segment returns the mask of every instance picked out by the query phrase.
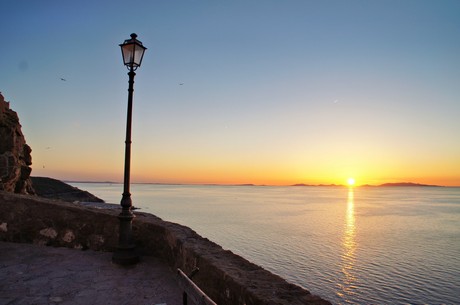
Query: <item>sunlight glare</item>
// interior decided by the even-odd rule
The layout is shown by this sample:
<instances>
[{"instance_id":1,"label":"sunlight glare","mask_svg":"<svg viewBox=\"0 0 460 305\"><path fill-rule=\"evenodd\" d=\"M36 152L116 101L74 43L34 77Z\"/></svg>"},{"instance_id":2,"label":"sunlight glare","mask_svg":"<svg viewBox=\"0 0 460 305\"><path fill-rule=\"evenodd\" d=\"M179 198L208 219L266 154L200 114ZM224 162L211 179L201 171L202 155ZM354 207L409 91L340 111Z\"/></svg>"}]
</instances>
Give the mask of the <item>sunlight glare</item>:
<instances>
[{"instance_id":1,"label":"sunlight glare","mask_svg":"<svg viewBox=\"0 0 460 305\"><path fill-rule=\"evenodd\" d=\"M355 179L351 177L347 179L347 182L348 186L354 186L355 182Z\"/></svg>"}]
</instances>

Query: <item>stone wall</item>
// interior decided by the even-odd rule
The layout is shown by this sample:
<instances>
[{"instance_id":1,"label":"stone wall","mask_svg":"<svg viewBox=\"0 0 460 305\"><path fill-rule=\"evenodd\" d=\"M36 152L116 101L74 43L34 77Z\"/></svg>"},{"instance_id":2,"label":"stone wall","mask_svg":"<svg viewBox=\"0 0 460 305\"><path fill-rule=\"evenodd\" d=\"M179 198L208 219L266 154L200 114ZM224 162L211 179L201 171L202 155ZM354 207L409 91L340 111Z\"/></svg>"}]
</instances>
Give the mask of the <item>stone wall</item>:
<instances>
[{"instance_id":1,"label":"stone wall","mask_svg":"<svg viewBox=\"0 0 460 305\"><path fill-rule=\"evenodd\" d=\"M32 170L30 166L32 164L31 149L26 143L21 127L17 113L10 109L10 103L5 101L3 96L0 93L0 190L17 193L30 194L34 193L29 177Z\"/></svg>"},{"instance_id":2,"label":"stone wall","mask_svg":"<svg viewBox=\"0 0 460 305\"><path fill-rule=\"evenodd\" d=\"M297 286L288 283L279 277L202 237L189 228L177 224L164 221L154 215L136 212L136 217L133 222L133 232L137 247L142 255L153 255L161 258L172 268L181 268L188 274L195 266L201 268L193 281L198 285L214 300L221 305L231 304L246 305L277 304L281 305L312 304L331 304ZM13 194L0 191L0 240L33 243L52 246L62 246L74 248L113 251L116 247L118 240L118 207L99 203L98 208L29 196Z\"/></svg>"}]
</instances>

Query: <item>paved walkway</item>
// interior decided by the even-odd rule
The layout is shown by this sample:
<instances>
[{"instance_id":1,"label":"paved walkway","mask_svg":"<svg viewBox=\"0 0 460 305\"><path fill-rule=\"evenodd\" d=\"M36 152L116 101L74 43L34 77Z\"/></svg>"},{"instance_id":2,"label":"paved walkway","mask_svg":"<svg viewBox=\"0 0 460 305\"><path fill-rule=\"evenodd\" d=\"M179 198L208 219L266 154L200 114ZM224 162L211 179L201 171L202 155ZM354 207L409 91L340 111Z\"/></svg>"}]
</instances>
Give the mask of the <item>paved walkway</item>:
<instances>
[{"instance_id":1,"label":"paved walkway","mask_svg":"<svg viewBox=\"0 0 460 305\"><path fill-rule=\"evenodd\" d=\"M118 305L122 304L151 305L161 304L170 305L182 305L182 293L175 280L175 274L168 267L152 257L143 257L140 263L132 267L122 267L111 263L111 253L78 250L63 248L57 248L26 244L0 242L0 305L13 304L36 305L47 304L111 304Z\"/></svg>"}]
</instances>

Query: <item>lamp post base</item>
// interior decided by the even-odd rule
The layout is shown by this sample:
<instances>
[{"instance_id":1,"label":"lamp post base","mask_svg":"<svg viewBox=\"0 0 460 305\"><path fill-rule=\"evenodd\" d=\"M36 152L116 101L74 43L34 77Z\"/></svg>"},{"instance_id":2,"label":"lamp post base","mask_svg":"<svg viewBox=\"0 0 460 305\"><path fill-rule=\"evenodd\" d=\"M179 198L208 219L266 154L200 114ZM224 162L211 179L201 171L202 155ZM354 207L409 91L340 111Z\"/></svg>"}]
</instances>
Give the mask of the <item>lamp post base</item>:
<instances>
[{"instance_id":1,"label":"lamp post base","mask_svg":"<svg viewBox=\"0 0 460 305\"><path fill-rule=\"evenodd\" d=\"M140 259L133 246L132 248L117 248L112 257L112 262L116 264L127 266L128 265L133 265L138 263Z\"/></svg>"},{"instance_id":2,"label":"lamp post base","mask_svg":"<svg viewBox=\"0 0 460 305\"><path fill-rule=\"evenodd\" d=\"M112 257L112 262L117 264L124 265L131 265L135 264L139 262L139 256L135 248L132 235L132 221L134 217L133 213L130 210L130 208L123 208L122 211L118 217L119 219L119 241L118 246Z\"/></svg>"}]
</instances>

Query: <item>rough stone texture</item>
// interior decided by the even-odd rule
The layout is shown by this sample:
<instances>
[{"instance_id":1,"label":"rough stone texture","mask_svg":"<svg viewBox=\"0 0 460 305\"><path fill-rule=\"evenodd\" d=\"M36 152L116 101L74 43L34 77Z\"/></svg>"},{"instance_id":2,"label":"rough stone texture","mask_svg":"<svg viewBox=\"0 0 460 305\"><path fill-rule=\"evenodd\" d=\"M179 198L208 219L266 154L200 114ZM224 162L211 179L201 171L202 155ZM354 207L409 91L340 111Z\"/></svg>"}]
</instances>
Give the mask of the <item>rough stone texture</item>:
<instances>
[{"instance_id":1,"label":"rough stone texture","mask_svg":"<svg viewBox=\"0 0 460 305\"><path fill-rule=\"evenodd\" d=\"M0 190L4 190L10 192L26 194L35 194L29 178L32 168L29 166L32 164L31 149L26 143L21 127L17 113L9 108L9 102L5 102L3 95L0 94Z\"/></svg>"},{"instance_id":2,"label":"rough stone texture","mask_svg":"<svg viewBox=\"0 0 460 305\"><path fill-rule=\"evenodd\" d=\"M58 180L46 177L30 177L36 194L41 197L55 199L59 199L64 201L73 202L104 202L103 200L93 195L86 191L77 188Z\"/></svg>"},{"instance_id":3,"label":"rough stone texture","mask_svg":"<svg viewBox=\"0 0 460 305\"><path fill-rule=\"evenodd\" d=\"M189 228L162 220L156 216L144 213L137 213L133 223L133 233L137 247L141 254L154 256L161 259L174 269L178 267L188 273L195 267L201 268L199 272L193 279L195 283L216 302L221 305L250 305L273 304L285 305L310 304L331 304L326 301L293 284L289 284L283 279L246 260L241 257L223 249L218 245L200 236ZM118 240L118 209L104 209L22 195L17 195L0 191L0 240L9 241L32 242L38 244L97 250L114 251Z\"/></svg>"},{"instance_id":4,"label":"rough stone texture","mask_svg":"<svg viewBox=\"0 0 460 305\"><path fill-rule=\"evenodd\" d=\"M60 304L85 305L90 304L113 305L127 304L146 305L164 304L171 305L182 305L182 292L175 280L175 273L159 260L152 257L145 257L137 266L123 267L111 263L111 254L106 252L80 251L74 249L38 246L32 244L0 242L0 304L10 305L31 304L37 305Z\"/></svg>"},{"instance_id":5,"label":"rough stone texture","mask_svg":"<svg viewBox=\"0 0 460 305\"><path fill-rule=\"evenodd\" d=\"M52 246L62 246L74 248L112 251L116 246L117 242L118 218L118 211L113 209L109 210L81 206L77 204L57 200L40 198L35 196L18 195L0 191L0 224L6 226L6 230L0 231L0 240L30 243ZM69 234L73 234L73 238L69 238Z\"/></svg>"}]
</instances>

